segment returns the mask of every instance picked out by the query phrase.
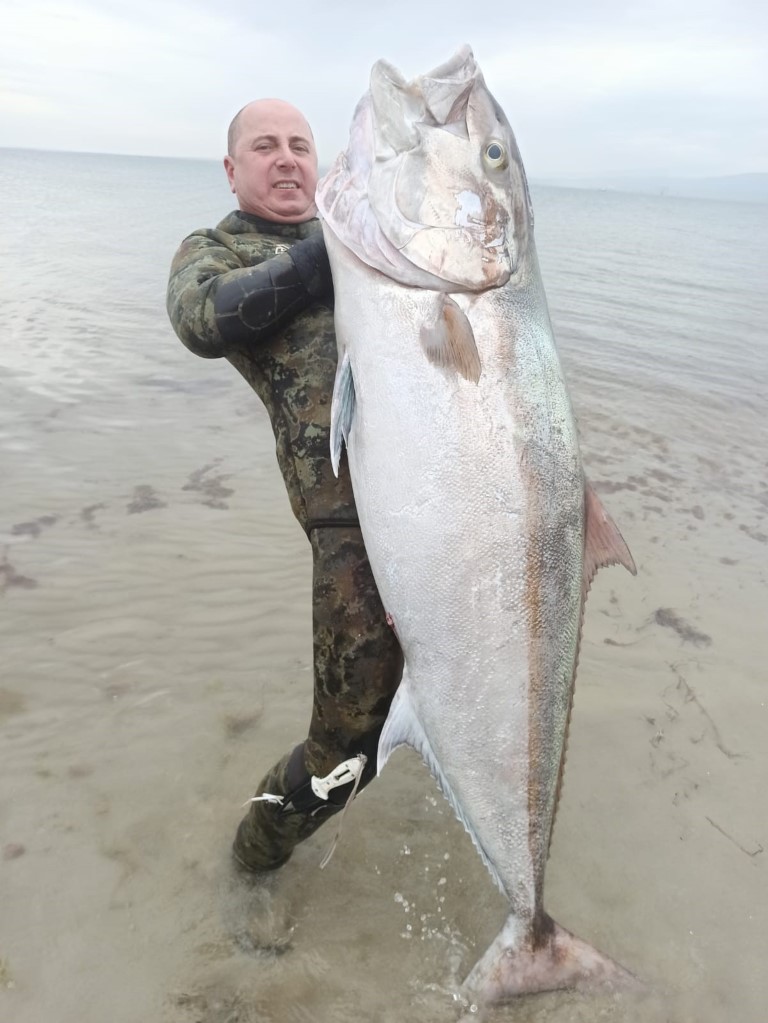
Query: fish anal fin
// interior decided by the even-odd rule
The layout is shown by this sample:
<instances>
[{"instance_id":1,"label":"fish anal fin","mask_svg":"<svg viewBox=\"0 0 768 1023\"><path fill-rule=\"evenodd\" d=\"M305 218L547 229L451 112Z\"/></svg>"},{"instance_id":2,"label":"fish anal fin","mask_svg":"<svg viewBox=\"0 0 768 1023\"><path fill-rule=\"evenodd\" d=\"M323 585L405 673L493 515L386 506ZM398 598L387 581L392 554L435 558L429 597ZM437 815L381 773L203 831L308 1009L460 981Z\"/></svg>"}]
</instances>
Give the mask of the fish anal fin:
<instances>
[{"instance_id":1,"label":"fish anal fin","mask_svg":"<svg viewBox=\"0 0 768 1023\"><path fill-rule=\"evenodd\" d=\"M466 830L493 879L501 891L505 891L501 878L482 845L471 822L465 813L450 784L433 749L415 708L411 695L406 667L403 677L390 707L389 713L379 740L376 772L380 774L393 752L401 746L409 746L418 753L434 778L440 790L451 806L458 820Z\"/></svg>"},{"instance_id":2,"label":"fish anal fin","mask_svg":"<svg viewBox=\"0 0 768 1023\"><path fill-rule=\"evenodd\" d=\"M526 994L570 988L587 989L604 986L615 989L639 990L642 986L636 977L619 964L560 926L542 913L541 919L546 931L535 940L532 929L512 914L495 940L470 973L463 986L465 997L484 1006Z\"/></svg>"},{"instance_id":3,"label":"fish anal fin","mask_svg":"<svg viewBox=\"0 0 768 1023\"><path fill-rule=\"evenodd\" d=\"M482 369L481 363L472 327L468 318L453 299L441 294L439 312L434 324L422 327L420 334L421 343L428 358L432 363L443 368L452 368L466 379L475 383L479 381Z\"/></svg>"},{"instance_id":4,"label":"fish anal fin","mask_svg":"<svg viewBox=\"0 0 768 1023\"><path fill-rule=\"evenodd\" d=\"M333 393L331 411L331 458L334 474L338 476L342 445L347 443L353 420L356 404L356 398L354 381L348 353L345 352L338 366Z\"/></svg>"},{"instance_id":5,"label":"fish anal fin","mask_svg":"<svg viewBox=\"0 0 768 1023\"><path fill-rule=\"evenodd\" d=\"M587 482L585 486L585 530L586 536L584 562L584 583L585 593L589 588L598 568L618 564L623 565L632 575L636 575L637 571L634 561L626 543L616 525L605 509L591 484Z\"/></svg>"}]
</instances>

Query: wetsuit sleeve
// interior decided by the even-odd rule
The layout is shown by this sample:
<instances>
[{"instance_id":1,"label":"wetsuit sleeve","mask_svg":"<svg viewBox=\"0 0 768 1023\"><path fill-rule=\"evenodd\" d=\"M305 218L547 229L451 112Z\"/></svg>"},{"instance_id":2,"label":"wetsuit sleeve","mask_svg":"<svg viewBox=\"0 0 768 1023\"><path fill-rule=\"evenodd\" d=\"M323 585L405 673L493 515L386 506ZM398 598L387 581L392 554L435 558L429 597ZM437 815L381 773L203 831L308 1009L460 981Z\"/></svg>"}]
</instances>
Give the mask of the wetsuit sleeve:
<instances>
[{"instance_id":1,"label":"wetsuit sleeve","mask_svg":"<svg viewBox=\"0 0 768 1023\"><path fill-rule=\"evenodd\" d=\"M173 261L167 296L167 309L174 330L185 345L198 355L208 358L223 357L234 349L263 341L280 329L292 318L315 301L332 294L332 279L322 234L318 232L292 246L290 250L265 260L254 266L244 266L239 256L211 231L190 236L183 242Z\"/></svg>"}]
</instances>

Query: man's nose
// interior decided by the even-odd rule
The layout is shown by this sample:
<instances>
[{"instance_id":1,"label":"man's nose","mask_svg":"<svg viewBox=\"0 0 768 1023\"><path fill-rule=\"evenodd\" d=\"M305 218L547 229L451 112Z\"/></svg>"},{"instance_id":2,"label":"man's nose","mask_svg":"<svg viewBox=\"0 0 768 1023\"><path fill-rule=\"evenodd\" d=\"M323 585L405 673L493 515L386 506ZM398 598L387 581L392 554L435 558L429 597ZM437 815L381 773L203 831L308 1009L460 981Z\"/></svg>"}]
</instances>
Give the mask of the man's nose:
<instances>
[{"instance_id":1,"label":"man's nose","mask_svg":"<svg viewBox=\"0 0 768 1023\"><path fill-rule=\"evenodd\" d=\"M284 146L280 148L278 155L278 162L280 166L295 166L296 162L295 157L289 146Z\"/></svg>"}]
</instances>

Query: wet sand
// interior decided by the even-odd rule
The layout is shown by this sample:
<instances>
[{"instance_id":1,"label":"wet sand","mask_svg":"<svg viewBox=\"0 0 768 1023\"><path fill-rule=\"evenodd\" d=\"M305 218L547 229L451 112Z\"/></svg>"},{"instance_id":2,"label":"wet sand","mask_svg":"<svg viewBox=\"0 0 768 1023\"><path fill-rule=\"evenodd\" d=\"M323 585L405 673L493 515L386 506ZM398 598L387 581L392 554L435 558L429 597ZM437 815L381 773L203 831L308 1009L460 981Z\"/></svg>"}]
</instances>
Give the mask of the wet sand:
<instances>
[{"instance_id":1,"label":"wet sand","mask_svg":"<svg viewBox=\"0 0 768 1023\"><path fill-rule=\"evenodd\" d=\"M255 400L227 366L198 363L179 354L176 382L137 384L116 416L112 399L68 404L18 388L13 423L5 420L6 463L0 566L3 664L0 696L1 1016L16 1023L154 1019L174 1022L453 1019L451 991L500 926L505 908L472 848L416 756L403 752L348 812L339 849L324 872L317 869L331 836L321 829L265 891L233 877L227 851L244 802L266 766L303 734L310 708L309 557L276 473L269 427ZM564 791L547 879L547 905L554 918L632 968L650 987L644 1000L554 993L494 1013L498 1020L761 1020L766 993L766 703L762 629L766 585L765 486L753 470L758 451L748 446L727 464L717 453L718 430L701 420L681 442L638 425L640 404L626 415L582 414L585 461L639 562L638 579L616 569L600 572L589 601Z\"/></svg>"}]
</instances>

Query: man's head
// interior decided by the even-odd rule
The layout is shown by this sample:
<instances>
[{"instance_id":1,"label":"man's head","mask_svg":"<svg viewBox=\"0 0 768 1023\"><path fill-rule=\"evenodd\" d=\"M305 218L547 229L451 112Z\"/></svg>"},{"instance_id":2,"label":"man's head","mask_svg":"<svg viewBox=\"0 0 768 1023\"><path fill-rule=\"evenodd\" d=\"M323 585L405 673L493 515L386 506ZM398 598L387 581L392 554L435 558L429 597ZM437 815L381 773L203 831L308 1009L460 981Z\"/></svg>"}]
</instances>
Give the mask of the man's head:
<instances>
[{"instance_id":1,"label":"man's head","mask_svg":"<svg viewBox=\"0 0 768 1023\"><path fill-rule=\"evenodd\" d=\"M280 223L297 223L305 221L316 215L314 196L317 183L317 156L312 133L304 116L289 103L276 99L256 100L242 108L232 121L228 135L228 154L223 160L232 192L236 195L241 210Z\"/></svg>"}]
</instances>

